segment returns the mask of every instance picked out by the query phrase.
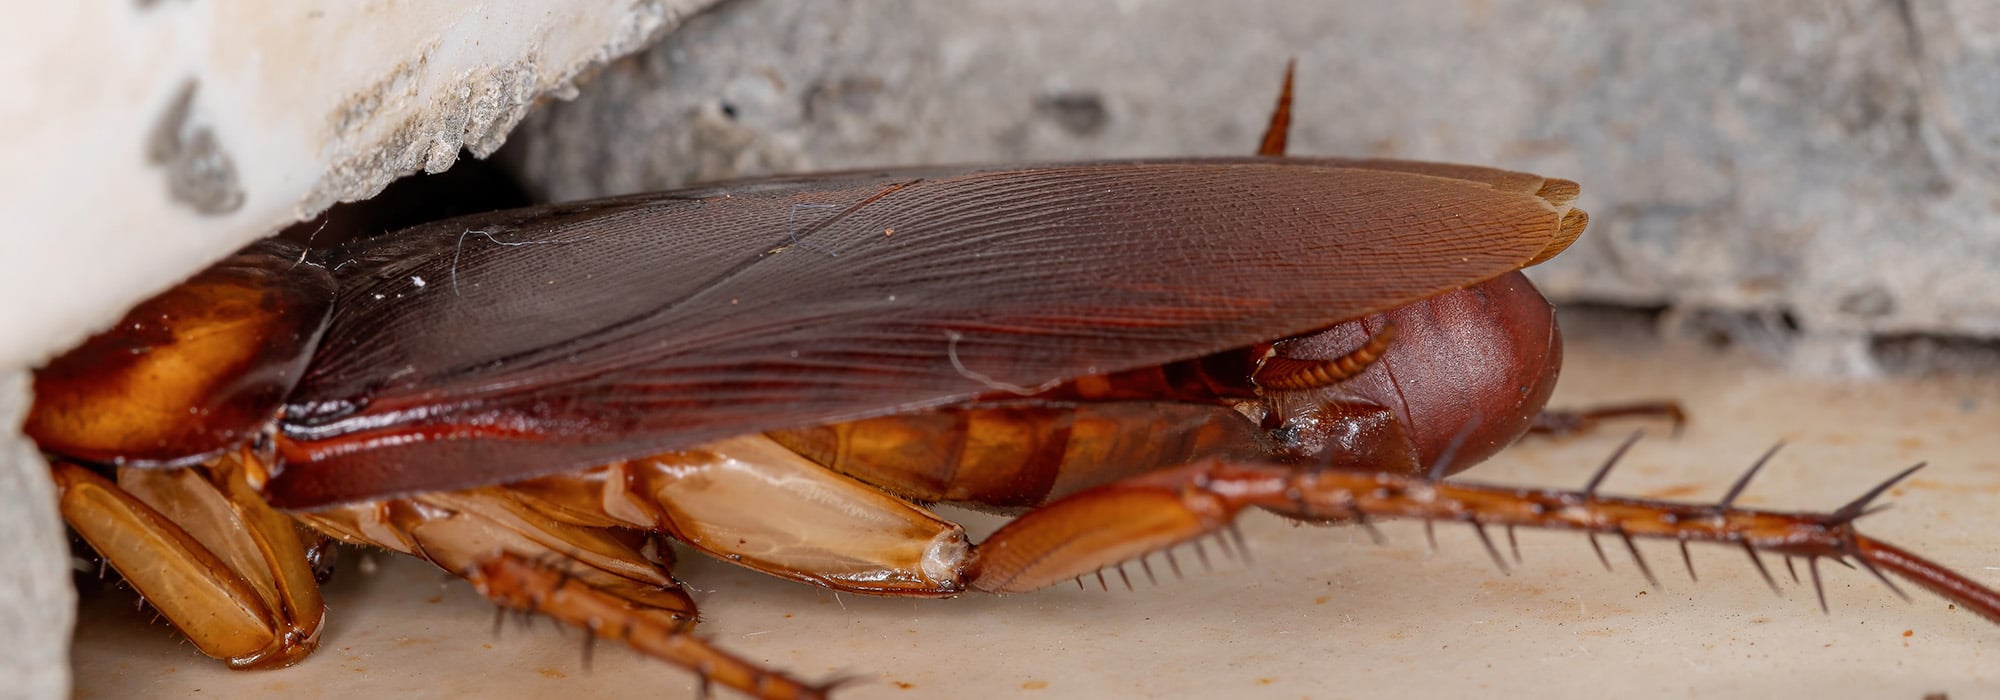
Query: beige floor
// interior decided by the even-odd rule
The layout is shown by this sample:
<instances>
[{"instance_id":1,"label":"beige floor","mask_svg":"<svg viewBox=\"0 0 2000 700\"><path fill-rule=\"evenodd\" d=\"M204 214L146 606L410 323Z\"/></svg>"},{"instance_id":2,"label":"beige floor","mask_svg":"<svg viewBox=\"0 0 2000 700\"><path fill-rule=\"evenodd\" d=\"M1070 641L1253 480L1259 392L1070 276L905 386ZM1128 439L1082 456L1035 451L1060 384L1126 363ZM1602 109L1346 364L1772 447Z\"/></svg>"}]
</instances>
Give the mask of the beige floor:
<instances>
[{"instance_id":1,"label":"beige floor","mask_svg":"<svg viewBox=\"0 0 2000 700\"><path fill-rule=\"evenodd\" d=\"M1904 603L1862 572L1827 566L1832 615L1821 614L1809 589L1784 580L1785 595L1773 597L1738 551L1696 548L1700 583L1690 583L1671 544L1645 547L1664 587L1651 590L1618 549L1611 549L1616 572L1604 573L1581 536L1523 532L1524 565L1502 576L1465 528L1440 529L1440 552L1428 553L1419 526L1388 524L1389 545L1376 546L1354 528L1299 528L1259 514L1243 523L1256 562L1128 591L1060 588L1031 595L919 601L838 596L688 555L679 573L701 590L708 635L735 651L810 678L856 675L842 697L1238 697L1305 698L1439 696L1481 692L1540 697L1667 696L1992 697L2000 693L2000 628L1922 592ZM1761 451L1780 438L1790 444L1741 502L1765 508L1831 508L1909 463L1927 459L1932 466L1890 494L1896 508L1866 520L1864 531L1934 557L1996 587L2000 579L2000 379L1989 377L1854 383L1787 378L1738 360L1667 350L1631 339L1574 341L1559 404L1580 404L1669 395L1687 403L1696 421L1682 438L1643 441L1605 487L1609 492L1711 500ZM465 586L414 562L378 555L372 574L350 559L329 591L330 621L319 655L290 670L235 674L196 654L119 590L88 599L76 647L77 697L536 697L673 698L693 695L691 676L605 644L585 670L578 636L545 624L493 633L493 610ZM1526 443L1473 472L1475 479L1526 485L1577 485L1624 434L1620 431L1559 442Z\"/></svg>"}]
</instances>

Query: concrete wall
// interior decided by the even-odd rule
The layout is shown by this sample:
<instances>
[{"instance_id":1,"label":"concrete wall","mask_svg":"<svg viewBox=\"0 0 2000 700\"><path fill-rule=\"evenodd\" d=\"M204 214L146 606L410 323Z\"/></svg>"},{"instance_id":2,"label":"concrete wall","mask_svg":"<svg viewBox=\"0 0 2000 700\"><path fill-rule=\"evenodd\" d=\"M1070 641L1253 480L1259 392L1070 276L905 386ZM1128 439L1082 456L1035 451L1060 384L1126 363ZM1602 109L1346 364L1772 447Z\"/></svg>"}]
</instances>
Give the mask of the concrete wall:
<instances>
[{"instance_id":1,"label":"concrete wall","mask_svg":"<svg viewBox=\"0 0 2000 700\"><path fill-rule=\"evenodd\" d=\"M1801 371L1867 374L1876 371L1871 339L1904 333L2000 337L2000 170L2000 6L1975 1L1789 0L1775 2L1585 3L1538 0L1366 2L950 2L790 3L744 0L724 6L637 60L608 71L582 98L534 119L512 155L549 195L565 198L663 188L689 181L788 170L887 164L1247 153L1261 129L1285 59L1300 61L1293 151L1489 163L1576 179L1595 218L1586 240L1538 273L1544 288L1556 298L1673 307L1676 319L1723 319L1720 330L1768 348Z\"/></svg>"}]
</instances>

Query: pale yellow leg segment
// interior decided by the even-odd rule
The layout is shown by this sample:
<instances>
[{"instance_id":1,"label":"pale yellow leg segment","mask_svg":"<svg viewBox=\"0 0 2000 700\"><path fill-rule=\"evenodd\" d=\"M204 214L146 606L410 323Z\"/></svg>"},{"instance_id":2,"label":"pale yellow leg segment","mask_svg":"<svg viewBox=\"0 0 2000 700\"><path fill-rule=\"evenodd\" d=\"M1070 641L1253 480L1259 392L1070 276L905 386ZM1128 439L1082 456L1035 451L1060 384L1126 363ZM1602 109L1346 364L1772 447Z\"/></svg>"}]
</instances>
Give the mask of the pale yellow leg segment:
<instances>
[{"instance_id":1,"label":"pale yellow leg segment","mask_svg":"<svg viewBox=\"0 0 2000 700\"><path fill-rule=\"evenodd\" d=\"M703 678L763 698L821 698L826 691L721 651L691 634L698 613L691 599L669 573L670 550L651 550L651 536L606 513L598 504L611 498L610 484L626 484L621 472L607 468L510 485L343 506L299 517L345 541L378 545L417 556L467 578L481 593L502 606L546 615L589 631L595 637L626 642L639 651L686 668Z\"/></svg>"},{"instance_id":2,"label":"pale yellow leg segment","mask_svg":"<svg viewBox=\"0 0 2000 700\"><path fill-rule=\"evenodd\" d=\"M963 529L920 507L821 466L761 435L718 441L696 449L653 456L578 473L513 484L506 488L538 508L582 518L584 513L601 513L629 527L665 532L707 554L778 576L844 591L919 596L949 595L962 590L961 572L968 548Z\"/></svg>"},{"instance_id":3,"label":"pale yellow leg segment","mask_svg":"<svg viewBox=\"0 0 2000 700\"><path fill-rule=\"evenodd\" d=\"M313 526L350 543L380 546L422 558L450 572L463 576L499 552L530 558L557 557L572 564L570 576L624 599L636 614L655 618L654 624L690 628L697 618L694 605L668 571L672 552L663 549L648 557L645 533L580 525L546 515L513 493L510 487L492 487L339 507L299 516Z\"/></svg>"},{"instance_id":4,"label":"pale yellow leg segment","mask_svg":"<svg viewBox=\"0 0 2000 700\"><path fill-rule=\"evenodd\" d=\"M206 473L198 469L154 470L123 469L118 485L84 468L60 462L54 468L64 518L125 579L206 654L237 668L282 667L299 661L315 648L325 609L294 522L250 495L232 461Z\"/></svg>"}]
</instances>

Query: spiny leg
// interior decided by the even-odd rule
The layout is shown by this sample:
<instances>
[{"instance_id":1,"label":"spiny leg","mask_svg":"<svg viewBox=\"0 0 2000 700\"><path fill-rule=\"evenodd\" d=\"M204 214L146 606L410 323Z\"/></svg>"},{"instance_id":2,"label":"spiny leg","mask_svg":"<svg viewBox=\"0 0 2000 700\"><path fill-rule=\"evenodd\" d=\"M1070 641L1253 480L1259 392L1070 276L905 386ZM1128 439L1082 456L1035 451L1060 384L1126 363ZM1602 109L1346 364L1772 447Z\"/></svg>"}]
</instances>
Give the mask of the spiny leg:
<instances>
[{"instance_id":1,"label":"spiny leg","mask_svg":"<svg viewBox=\"0 0 2000 700\"><path fill-rule=\"evenodd\" d=\"M1592 488L1580 491L1524 489L1444 482L1420 476L1337 468L1303 470L1293 466L1246 460L1209 459L1085 491L1024 514L982 543L967 571L972 588L1001 593L1033 590L1219 531L1249 506L1311 521L1393 517L1494 526L1571 530L1622 537L1733 544L1748 551L1768 580L1758 552L1776 553L1791 558L1852 560L1886 582L1885 569L2000 623L2000 594L1948 569L1855 532L1854 521L1872 511L1869 504L1910 469L1833 512L1776 512L1735 507L1732 496L1712 505L1598 495ZM1817 567L1810 567L1818 588Z\"/></svg>"},{"instance_id":2,"label":"spiny leg","mask_svg":"<svg viewBox=\"0 0 2000 700\"><path fill-rule=\"evenodd\" d=\"M491 487L466 491L433 493L415 497L336 507L300 516L310 524L346 542L383 547L421 558L448 572L463 574L501 551L520 556L557 557L569 563L568 576L625 601L631 615L647 617L652 625L692 629L698 617L693 602L670 573L671 550L659 549L650 557L643 532L579 524L538 508L532 501L519 498L506 487Z\"/></svg>"},{"instance_id":3,"label":"spiny leg","mask_svg":"<svg viewBox=\"0 0 2000 700\"><path fill-rule=\"evenodd\" d=\"M774 575L837 590L884 595L939 597L960 593L959 566L967 547L963 529L912 503L817 464L763 436L742 436L679 452L651 456L581 472L521 482L505 487L508 494L547 512L592 513L606 526L658 532L716 558Z\"/></svg>"},{"instance_id":4,"label":"spiny leg","mask_svg":"<svg viewBox=\"0 0 2000 700\"><path fill-rule=\"evenodd\" d=\"M485 559L462 573L480 593L503 607L548 616L585 630L595 638L625 643L643 653L693 671L699 676L705 696L710 683L731 687L754 697L776 700L826 698L832 684L808 684L723 651L692 634L684 625L662 624L655 618L635 613L633 602L577 579L561 567L505 552Z\"/></svg>"},{"instance_id":5,"label":"spiny leg","mask_svg":"<svg viewBox=\"0 0 2000 700\"><path fill-rule=\"evenodd\" d=\"M1604 420L1628 418L1649 418L1667 420L1672 427L1672 434L1678 435L1687 423L1686 413L1678 402L1661 400L1609 405L1567 410L1545 410L1537 414L1528 431L1533 434L1562 437L1589 432L1597 429Z\"/></svg>"},{"instance_id":6,"label":"spiny leg","mask_svg":"<svg viewBox=\"0 0 2000 700\"><path fill-rule=\"evenodd\" d=\"M595 487L588 479L573 477L578 483L540 482L541 490L514 485L438 493L324 510L306 516L314 525L349 541L373 544L412 554L468 579L480 593L506 609L547 616L589 632L588 640L603 639L625 642L640 652L697 673L705 690L713 682L762 698L816 698L825 696L826 687L810 685L719 650L691 634L699 613L685 589L670 576L671 550L648 551L647 536L604 513L573 507L582 501L550 498L553 488L567 487L582 491Z\"/></svg>"},{"instance_id":7,"label":"spiny leg","mask_svg":"<svg viewBox=\"0 0 2000 700\"><path fill-rule=\"evenodd\" d=\"M691 670L704 679L768 698L823 697L828 687L810 685L718 650L690 634L697 610L670 572L669 549L648 555L637 534L670 535L720 558L839 590L935 597L960 592L957 552L964 549L962 530L919 508L809 462L769 440L752 436L715 442L704 447L505 485L333 508L303 516L311 523L348 541L375 544L418 556L471 580L481 592L505 608L543 614L589 631L590 638L620 640L647 654Z\"/></svg>"},{"instance_id":8,"label":"spiny leg","mask_svg":"<svg viewBox=\"0 0 2000 700\"><path fill-rule=\"evenodd\" d=\"M117 483L75 464L56 462L53 471L65 520L150 603L204 653L239 669L284 667L302 660L315 649L325 610L304 545L293 521L251 494L234 462L226 457L215 466L195 469L157 470L122 469Z\"/></svg>"},{"instance_id":9,"label":"spiny leg","mask_svg":"<svg viewBox=\"0 0 2000 700\"><path fill-rule=\"evenodd\" d=\"M1269 122L1261 140L1257 155L1275 157L1285 155L1290 124L1295 60L1288 60L1280 93Z\"/></svg>"}]
</instances>

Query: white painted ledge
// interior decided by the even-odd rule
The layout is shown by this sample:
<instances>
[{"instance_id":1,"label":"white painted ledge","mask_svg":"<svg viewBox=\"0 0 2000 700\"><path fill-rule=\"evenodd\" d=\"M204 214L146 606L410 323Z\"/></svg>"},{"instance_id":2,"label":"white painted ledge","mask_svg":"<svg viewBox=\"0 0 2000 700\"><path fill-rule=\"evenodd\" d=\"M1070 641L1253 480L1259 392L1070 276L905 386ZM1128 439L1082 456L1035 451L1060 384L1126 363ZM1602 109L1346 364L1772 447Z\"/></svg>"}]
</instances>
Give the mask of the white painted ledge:
<instances>
[{"instance_id":1,"label":"white painted ledge","mask_svg":"<svg viewBox=\"0 0 2000 700\"><path fill-rule=\"evenodd\" d=\"M0 697L50 698L67 696L66 652L72 596L45 468L16 431L27 393L25 369L113 321L127 307L246 243L341 201L369 197L389 181L417 170L442 171L464 150L482 156L493 151L530 106L549 95L568 96L580 74L646 45L713 0L644 0L614 4L569 0L507 0L400 3L270 3L251 0L143 0L134 2L30 3L11 8L0 28L0 181L9 222L0 239L0 445L0 601Z\"/></svg>"}]
</instances>

